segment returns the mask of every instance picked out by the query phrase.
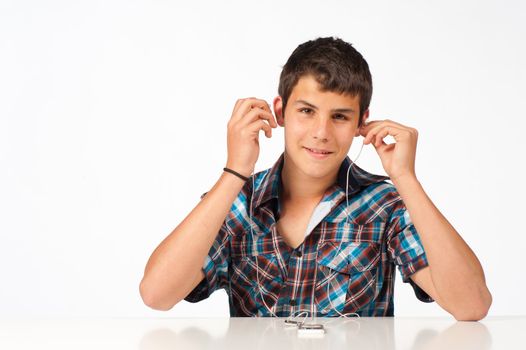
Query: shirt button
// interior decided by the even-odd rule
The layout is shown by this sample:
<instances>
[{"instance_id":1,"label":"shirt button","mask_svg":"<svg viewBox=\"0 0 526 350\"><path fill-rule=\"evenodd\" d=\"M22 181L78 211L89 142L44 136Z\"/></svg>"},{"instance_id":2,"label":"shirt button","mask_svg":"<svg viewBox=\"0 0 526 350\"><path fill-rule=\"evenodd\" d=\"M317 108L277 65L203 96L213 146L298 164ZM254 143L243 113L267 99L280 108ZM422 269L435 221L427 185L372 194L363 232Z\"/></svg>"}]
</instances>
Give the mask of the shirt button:
<instances>
[{"instance_id":1,"label":"shirt button","mask_svg":"<svg viewBox=\"0 0 526 350\"><path fill-rule=\"evenodd\" d=\"M290 305L294 307L295 305L296 307L296 301L295 300L291 300L290 303Z\"/></svg>"},{"instance_id":2,"label":"shirt button","mask_svg":"<svg viewBox=\"0 0 526 350\"><path fill-rule=\"evenodd\" d=\"M302 252L298 250L298 251L295 252L295 253L297 257L301 257L302 256Z\"/></svg>"}]
</instances>

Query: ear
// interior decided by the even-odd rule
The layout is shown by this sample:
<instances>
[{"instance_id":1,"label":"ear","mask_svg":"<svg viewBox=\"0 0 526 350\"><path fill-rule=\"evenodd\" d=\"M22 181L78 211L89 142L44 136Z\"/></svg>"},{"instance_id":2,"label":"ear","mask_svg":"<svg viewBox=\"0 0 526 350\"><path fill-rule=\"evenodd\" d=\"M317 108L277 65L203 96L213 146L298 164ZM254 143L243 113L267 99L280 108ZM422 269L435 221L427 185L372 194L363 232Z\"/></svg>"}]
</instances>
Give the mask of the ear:
<instances>
[{"instance_id":1,"label":"ear","mask_svg":"<svg viewBox=\"0 0 526 350\"><path fill-rule=\"evenodd\" d=\"M360 132L361 127L363 127L365 125L367 118L368 120L369 114L369 109L367 109L364 113L361 119L361 126L360 128L357 128L355 133L355 137L357 137L361 135Z\"/></svg>"},{"instance_id":2,"label":"ear","mask_svg":"<svg viewBox=\"0 0 526 350\"><path fill-rule=\"evenodd\" d=\"M282 111L283 106L283 102L281 96L278 96L274 98L273 102L274 114L275 114L277 123L283 128L285 124L283 114L283 109Z\"/></svg>"}]
</instances>

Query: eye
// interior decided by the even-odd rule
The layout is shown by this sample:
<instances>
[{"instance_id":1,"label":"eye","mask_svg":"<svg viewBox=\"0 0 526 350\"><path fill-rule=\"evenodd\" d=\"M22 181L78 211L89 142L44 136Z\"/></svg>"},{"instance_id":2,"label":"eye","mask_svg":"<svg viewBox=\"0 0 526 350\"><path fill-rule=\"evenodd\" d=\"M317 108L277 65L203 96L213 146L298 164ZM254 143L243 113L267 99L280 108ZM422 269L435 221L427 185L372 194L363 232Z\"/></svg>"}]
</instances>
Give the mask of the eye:
<instances>
[{"instance_id":1,"label":"eye","mask_svg":"<svg viewBox=\"0 0 526 350\"><path fill-rule=\"evenodd\" d=\"M335 114L334 117L335 115L336 119L342 120L346 120L348 119L347 116L346 116L342 114Z\"/></svg>"},{"instance_id":2,"label":"eye","mask_svg":"<svg viewBox=\"0 0 526 350\"><path fill-rule=\"evenodd\" d=\"M312 109L308 108L302 108L301 107L300 112L304 113L302 112L307 111L306 113L308 113L312 112Z\"/></svg>"}]
</instances>

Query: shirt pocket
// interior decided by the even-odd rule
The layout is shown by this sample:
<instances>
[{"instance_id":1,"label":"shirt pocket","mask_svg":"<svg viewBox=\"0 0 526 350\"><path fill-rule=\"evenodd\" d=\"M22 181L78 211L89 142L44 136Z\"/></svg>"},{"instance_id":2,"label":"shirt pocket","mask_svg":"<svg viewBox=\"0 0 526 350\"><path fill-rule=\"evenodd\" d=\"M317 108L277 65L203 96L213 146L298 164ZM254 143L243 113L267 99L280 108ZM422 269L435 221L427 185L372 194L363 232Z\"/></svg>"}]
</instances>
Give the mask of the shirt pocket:
<instances>
[{"instance_id":1,"label":"shirt pocket","mask_svg":"<svg viewBox=\"0 0 526 350\"><path fill-rule=\"evenodd\" d=\"M386 222L382 220L376 220L372 222L364 223L346 222L345 220L337 223L326 222L322 228L323 235L321 241L330 241L338 243L341 242L365 242L380 243L384 240L384 236L386 228Z\"/></svg>"},{"instance_id":2,"label":"shirt pocket","mask_svg":"<svg viewBox=\"0 0 526 350\"><path fill-rule=\"evenodd\" d=\"M317 271L315 289L316 302L320 310L328 315L339 315L334 309L341 313L356 312L375 299L378 268L381 256L380 244L373 242L346 241L342 242L326 241L320 244L317 257Z\"/></svg>"},{"instance_id":3,"label":"shirt pocket","mask_svg":"<svg viewBox=\"0 0 526 350\"><path fill-rule=\"evenodd\" d=\"M262 301L262 294L266 304L270 309L277 302L281 288L283 284L283 276L278 264L278 260L276 254L261 254L257 255L251 255L232 257L231 268L231 292L233 304L239 307L239 313L251 316L257 314L257 310L263 310L264 314L268 314L266 307Z\"/></svg>"}]
</instances>

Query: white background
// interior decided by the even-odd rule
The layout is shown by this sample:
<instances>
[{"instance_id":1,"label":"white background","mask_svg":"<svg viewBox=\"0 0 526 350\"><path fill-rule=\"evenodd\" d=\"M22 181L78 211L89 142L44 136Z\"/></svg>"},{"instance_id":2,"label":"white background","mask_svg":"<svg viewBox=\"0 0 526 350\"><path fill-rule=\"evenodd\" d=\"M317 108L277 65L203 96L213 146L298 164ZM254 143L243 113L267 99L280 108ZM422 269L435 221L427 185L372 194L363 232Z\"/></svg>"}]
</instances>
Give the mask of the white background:
<instances>
[{"instance_id":1,"label":"white background","mask_svg":"<svg viewBox=\"0 0 526 350\"><path fill-rule=\"evenodd\" d=\"M482 263L494 301L489 315L526 314L523 298L526 281L523 269L525 239L524 210L524 149L526 58L526 7L519 1L266 1L191 2L162 1L0 1L0 317L57 316L228 316L227 296L222 290L197 305L183 302L167 312L153 311L143 304L137 289L147 260L154 248L177 226L218 179L226 162L226 126L237 98L254 96L271 101L277 94L279 73L289 55L300 43L321 36L337 36L353 44L367 58L373 77L374 88L370 120L389 118L419 130L416 173L429 196L476 253ZM418 302L410 286L402 283L397 275L395 316L448 316L438 305ZM272 140L260 135L262 150L255 171L271 167L284 148L282 129L274 130ZM366 146L357 164L371 172L385 174L375 150ZM350 156L356 156L361 138L351 147Z\"/></svg>"}]
</instances>

